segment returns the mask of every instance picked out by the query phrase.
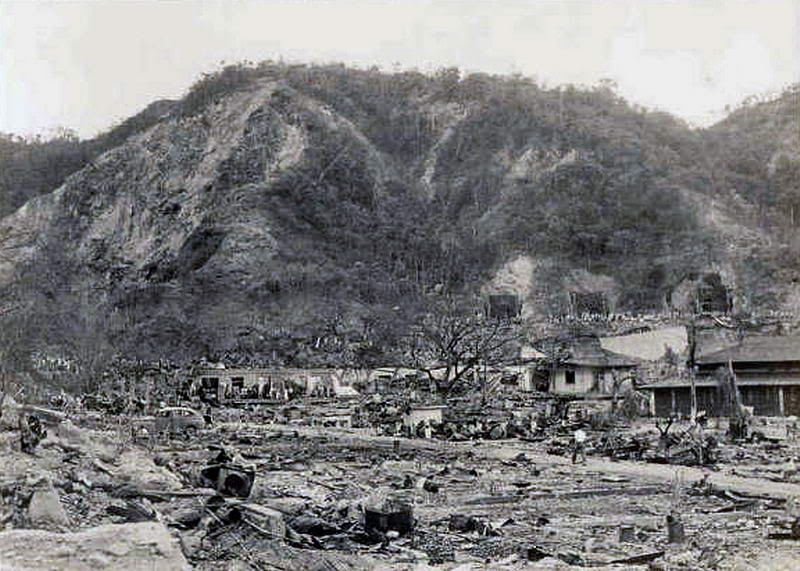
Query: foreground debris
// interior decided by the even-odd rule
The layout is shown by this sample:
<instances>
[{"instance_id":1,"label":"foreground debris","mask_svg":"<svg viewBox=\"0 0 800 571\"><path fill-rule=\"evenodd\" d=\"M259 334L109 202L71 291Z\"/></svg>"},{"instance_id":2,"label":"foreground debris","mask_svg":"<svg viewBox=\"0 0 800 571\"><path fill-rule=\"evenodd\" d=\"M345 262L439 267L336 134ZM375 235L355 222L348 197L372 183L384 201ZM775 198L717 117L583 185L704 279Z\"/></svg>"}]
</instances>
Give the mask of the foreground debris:
<instances>
[{"instance_id":1,"label":"foreground debris","mask_svg":"<svg viewBox=\"0 0 800 571\"><path fill-rule=\"evenodd\" d=\"M769 544L770 554L789 561L800 557L796 501L771 492L763 458L788 457L798 449L794 444L762 441L717 444L707 479L688 484L674 462L699 457L676 452L697 445L696 431L677 423L661 433L649 422L600 424L588 417L557 422L543 421L537 436L489 442L381 437L368 430L263 424L261 411L216 409L214 426L191 434L169 433L139 439L126 427L126 416L61 415L29 409L11 410L6 403L0 440L7 461L0 470L0 558L21 567L21 545L38 545L36 557L25 561L25 569L394 569L529 569L601 567L632 569L735 569L739 562L757 558ZM32 451L22 452L17 413L35 414L47 434ZM580 425L589 433L588 463L571 465L569 434ZM727 487L724 474L737 475L753 469L753 482L766 484L758 494ZM652 461L634 463L641 476L624 476L625 457ZM785 468L777 473L788 486L794 472ZM59 560L65 553L82 554L68 562Z\"/></svg>"}]
</instances>

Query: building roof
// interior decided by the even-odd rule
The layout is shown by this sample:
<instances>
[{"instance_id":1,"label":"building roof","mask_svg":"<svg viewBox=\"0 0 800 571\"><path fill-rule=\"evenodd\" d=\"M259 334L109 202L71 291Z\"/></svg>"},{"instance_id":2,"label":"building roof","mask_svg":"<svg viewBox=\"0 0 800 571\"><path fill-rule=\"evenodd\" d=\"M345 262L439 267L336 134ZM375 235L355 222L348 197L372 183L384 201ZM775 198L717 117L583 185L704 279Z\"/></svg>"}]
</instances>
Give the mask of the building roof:
<instances>
[{"instance_id":1,"label":"building roof","mask_svg":"<svg viewBox=\"0 0 800 571\"><path fill-rule=\"evenodd\" d=\"M723 364L730 361L734 363L751 362L773 362L800 361L800 336L760 336L746 338L739 344L729 348L700 356L697 360L697 364L704 365Z\"/></svg>"},{"instance_id":2,"label":"building roof","mask_svg":"<svg viewBox=\"0 0 800 571\"><path fill-rule=\"evenodd\" d=\"M523 361L540 360L548 358L546 354L529 345L523 345L520 349L520 353L519 358Z\"/></svg>"},{"instance_id":3,"label":"building roof","mask_svg":"<svg viewBox=\"0 0 800 571\"><path fill-rule=\"evenodd\" d=\"M569 357L565 360L565 364L598 367L634 367L642 363L641 359L620 354L604 349L601 345L600 339L595 337L582 337L574 340L569 350Z\"/></svg>"}]
</instances>

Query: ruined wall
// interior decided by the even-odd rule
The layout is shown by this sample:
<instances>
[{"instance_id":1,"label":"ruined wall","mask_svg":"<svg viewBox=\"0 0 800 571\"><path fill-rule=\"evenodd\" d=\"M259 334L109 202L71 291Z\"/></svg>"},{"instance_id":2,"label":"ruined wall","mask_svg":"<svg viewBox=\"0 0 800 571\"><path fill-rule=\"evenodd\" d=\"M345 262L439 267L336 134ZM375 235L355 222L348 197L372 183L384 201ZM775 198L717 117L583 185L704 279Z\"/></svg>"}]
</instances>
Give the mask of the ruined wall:
<instances>
[{"instance_id":1,"label":"ruined wall","mask_svg":"<svg viewBox=\"0 0 800 571\"><path fill-rule=\"evenodd\" d=\"M794 389L794 387L764 386L747 386L739 387L743 406L753 407L753 414L760 416L781 416L791 411L781 411L781 402L786 396L786 389ZM691 413L691 392L689 387L675 387L655 390L655 416L666 417L676 413L688 417ZM710 416L727 416L729 413L716 387L697 387L697 411L704 411Z\"/></svg>"},{"instance_id":2,"label":"ruined wall","mask_svg":"<svg viewBox=\"0 0 800 571\"><path fill-rule=\"evenodd\" d=\"M427 420L432 424L440 424L443 420L443 409L439 408L425 408L423 409L413 409L408 412L404 418L404 424L413 429L419 424Z\"/></svg>"}]
</instances>

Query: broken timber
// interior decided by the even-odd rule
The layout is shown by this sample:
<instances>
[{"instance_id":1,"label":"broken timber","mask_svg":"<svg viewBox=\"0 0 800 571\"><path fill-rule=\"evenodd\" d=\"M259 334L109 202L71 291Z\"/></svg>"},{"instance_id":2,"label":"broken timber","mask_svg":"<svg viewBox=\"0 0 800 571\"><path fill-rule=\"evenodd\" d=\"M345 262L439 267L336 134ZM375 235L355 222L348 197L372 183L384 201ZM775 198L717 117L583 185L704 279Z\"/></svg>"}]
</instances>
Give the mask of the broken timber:
<instances>
[{"instance_id":1,"label":"broken timber","mask_svg":"<svg viewBox=\"0 0 800 571\"><path fill-rule=\"evenodd\" d=\"M476 505L487 505L517 502L521 499L537 499L541 498L572 499L620 495L635 496L642 496L668 493L668 487L664 485L641 486L620 488L595 488L583 490L578 490L543 492L535 492L524 494L511 494L492 496L483 496L464 501L465 504Z\"/></svg>"}]
</instances>

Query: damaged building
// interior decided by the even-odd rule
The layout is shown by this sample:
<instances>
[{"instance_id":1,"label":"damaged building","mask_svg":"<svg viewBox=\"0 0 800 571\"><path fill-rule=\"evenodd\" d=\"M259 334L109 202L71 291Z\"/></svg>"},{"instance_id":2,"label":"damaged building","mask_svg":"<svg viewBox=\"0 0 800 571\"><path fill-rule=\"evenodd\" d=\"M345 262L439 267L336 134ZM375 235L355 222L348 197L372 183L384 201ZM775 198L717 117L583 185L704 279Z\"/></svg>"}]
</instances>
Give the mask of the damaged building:
<instances>
[{"instance_id":1,"label":"damaged building","mask_svg":"<svg viewBox=\"0 0 800 571\"><path fill-rule=\"evenodd\" d=\"M568 356L553 365L550 376L550 392L559 395L577 395L591 397L611 396L616 382L618 390L624 382L632 385L636 369L643 360L613 352L603 348L598 337L581 337L572 341L568 349Z\"/></svg>"},{"instance_id":2,"label":"damaged building","mask_svg":"<svg viewBox=\"0 0 800 571\"><path fill-rule=\"evenodd\" d=\"M278 402L284 402L295 396L305 395L327 398L356 398L360 395L353 386L359 377L359 371L343 369L246 368L234 368L207 367L197 369L191 374L187 384L190 395L196 395L207 401L221 402L243 400L260 400Z\"/></svg>"},{"instance_id":3,"label":"damaged building","mask_svg":"<svg viewBox=\"0 0 800 571\"><path fill-rule=\"evenodd\" d=\"M421 423L427 423L431 425L435 425L442 424L444 412L448 409L445 405L429 404L413 404L408 407L403 417L403 424L413 430Z\"/></svg>"},{"instance_id":4,"label":"damaged building","mask_svg":"<svg viewBox=\"0 0 800 571\"><path fill-rule=\"evenodd\" d=\"M719 378L725 371L733 369L743 406L753 407L753 414L767 416L800 416L800 336L762 336L746 338L736 346L702 355L697 360L697 376L695 381L698 410L704 411L711 416L725 416L729 414ZM689 415L691 408L691 381L687 378L675 378L644 386L651 394L651 410L656 416L665 417L675 414Z\"/></svg>"},{"instance_id":5,"label":"damaged building","mask_svg":"<svg viewBox=\"0 0 800 571\"><path fill-rule=\"evenodd\" d=\"M566 347L566 356L552 365L550 375L550 392L559 395L571 395L601 398L625 392L663 368L667 368L668 363L687 351L688 339L686 328L682 326L669 326L621 335L602 337L587 336L573 339Z\"/></svg>"}]
</instances>

